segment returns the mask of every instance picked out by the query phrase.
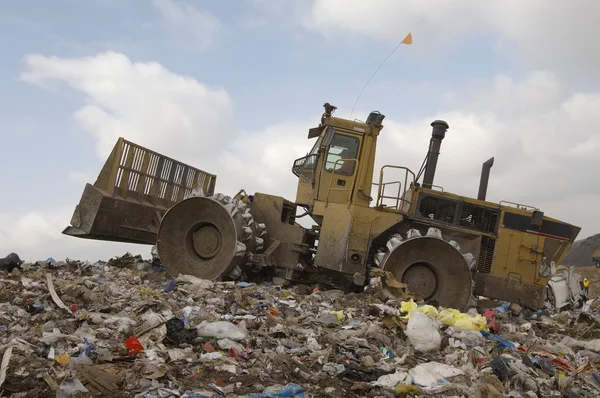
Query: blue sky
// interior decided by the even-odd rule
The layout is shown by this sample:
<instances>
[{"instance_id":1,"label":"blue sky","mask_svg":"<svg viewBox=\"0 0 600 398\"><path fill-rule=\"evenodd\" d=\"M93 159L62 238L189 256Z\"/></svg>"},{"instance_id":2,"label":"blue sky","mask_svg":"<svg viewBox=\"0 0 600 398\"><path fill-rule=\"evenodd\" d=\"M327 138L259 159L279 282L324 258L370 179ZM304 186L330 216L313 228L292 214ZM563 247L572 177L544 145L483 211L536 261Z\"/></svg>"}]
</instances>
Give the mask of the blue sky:
<instances>
[{"instance_id":1,"label":"blue sky","mask_svg":"<svg viewBox=\"0 0 600 398\"><path fill-rule=\"evenodd\" d=\"M60 235L81 195L85 181L94 182L109 148L119 135L218 174L217 188L230 194L241 187L294 197L295 179L289 170L293 159L307 151L306 130L317 122L324 102L336 104L340 116L348 116L358 93L376 67L408 32L412 32L414 45L400 47L364 91L353 117L362 117L375 108L388 116L378 151L379 161L418 167L425 152L432 119L444 117L451 127L443 148L438 181L458 194L475 195L481 162L496 155L489 200L510 199L542 207L547 214L583 226L582 237L596 233L599 220L592 207L600 194L595 173L595 150L600 148L600 139L593 126L598 120L600 51L587 45L597 32L598 7L595 2L558 3L550 10L543 1L511 2L486 7L461 0L446 3L381 0L372 2L324 0L161 1L109 0L35 2L26 0L0 4L0 91L0 130L4 148L0 180L8 187L0 197L0 253L15 251L28 260L49 257L106 258L131 250L146 254L150 248L79 240Z\"/></svg>"}]
</instances>

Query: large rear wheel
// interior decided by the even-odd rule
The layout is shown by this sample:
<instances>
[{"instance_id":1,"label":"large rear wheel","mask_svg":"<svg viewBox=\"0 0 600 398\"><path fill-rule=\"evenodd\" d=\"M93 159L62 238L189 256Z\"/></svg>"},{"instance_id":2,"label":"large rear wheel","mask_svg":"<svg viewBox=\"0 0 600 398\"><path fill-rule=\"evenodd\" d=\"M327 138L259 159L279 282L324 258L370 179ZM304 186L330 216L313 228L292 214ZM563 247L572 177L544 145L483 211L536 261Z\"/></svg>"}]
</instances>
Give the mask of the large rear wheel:
<instances>
[{"instance_id":1,"label":"large rear wheel","mask_svg":"<svg viewBox=\"0 0 600 398\"><path fill-rule=\"evenodd\" d=\"M379 266L383 269L392 273L398 281L407 284L411 292L421 295L427 301L437 301L440 306L464 310L468 307L472 299L473 283L471 273L471 267L475 263L471 253L462 254L457 242L444 240L440 230L436 228L429 228L427 235L423 237L417 229L411 229L405 238L399 235L395 235L388 241L387 251L380 256Z\"/></svg>"}]
</instances>

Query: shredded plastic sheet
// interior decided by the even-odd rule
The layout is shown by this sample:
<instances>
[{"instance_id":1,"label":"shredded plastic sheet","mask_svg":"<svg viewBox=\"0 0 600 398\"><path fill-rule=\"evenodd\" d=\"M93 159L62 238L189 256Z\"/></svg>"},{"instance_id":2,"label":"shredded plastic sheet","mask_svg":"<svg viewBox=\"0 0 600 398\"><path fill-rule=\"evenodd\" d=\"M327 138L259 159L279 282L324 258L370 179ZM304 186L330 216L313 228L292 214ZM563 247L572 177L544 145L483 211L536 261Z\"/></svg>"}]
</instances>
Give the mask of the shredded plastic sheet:
<instances>
[{"instance_id":1,"label":"shredded plastic sheet","mask_svg":"<svg viewBox=\"0 0 600 398\"><path fill-rule=\"evenodd\" d=\"M12 354L13 347L11 344L5 351L3 356L2 359L0 370L0 386L3 384L6 379L6 374L10 361Z\"/></svg>"},{"instance_id":2,"label":"shredded plastic sheet","mask_svg":"<svg viewBox=\"0 0 600 398\"><path fill-rule=\"evenodd\" d=\"M73 313L71 309L64 304L64 303L59 297L54 288L52 280L52 277L50 273L46 273L47 286L52 298L54 301L59 307L72 314Z\"/></svg>"}]
</instances>

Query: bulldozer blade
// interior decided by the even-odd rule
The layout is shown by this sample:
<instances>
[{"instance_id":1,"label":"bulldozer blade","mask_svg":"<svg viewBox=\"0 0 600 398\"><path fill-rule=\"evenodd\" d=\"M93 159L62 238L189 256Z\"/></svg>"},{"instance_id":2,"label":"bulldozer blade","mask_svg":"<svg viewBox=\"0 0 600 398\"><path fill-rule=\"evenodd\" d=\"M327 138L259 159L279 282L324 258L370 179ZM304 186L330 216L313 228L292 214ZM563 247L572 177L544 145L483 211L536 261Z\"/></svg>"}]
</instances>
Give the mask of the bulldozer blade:
<instances>
[{"instance_id":1,"label":"bulldozer blade","mask_svg":"<svg viewBox=\"0 0 600 398\"><path fill-rule=\"evenodd\" d=\"M86 184L79 203L75 208L70 225L63 230L63 234L76 237L89 239L155 245L161 219L168 209L188 196L195 188L202 188L208 195L213 193L217 176L197 169L123 139L119 138L94 184Z\"/></svg>"}]
</instances>

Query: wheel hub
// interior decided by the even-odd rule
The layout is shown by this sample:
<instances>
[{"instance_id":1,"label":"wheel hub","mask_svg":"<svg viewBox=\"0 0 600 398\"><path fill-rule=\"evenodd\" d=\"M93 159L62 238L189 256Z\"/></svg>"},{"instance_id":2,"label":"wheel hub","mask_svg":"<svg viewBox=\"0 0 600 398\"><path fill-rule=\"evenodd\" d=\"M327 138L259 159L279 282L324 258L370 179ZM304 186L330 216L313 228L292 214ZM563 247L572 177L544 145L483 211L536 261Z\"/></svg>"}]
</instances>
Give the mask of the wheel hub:
<instances>
[{"instance_id":1,"label":"wheel hub","mask_svg":"<svg viewBox=\"0 0 600 398\"><path fill-rule=\"evenodd\" d=\"M213 224L205 224L198 229L197 231L193 233L192 240L194 250L201 258L208 259L214 257L221 247L221 235L218 229Z\"/></svg>"},{"instance_id":2,"label":"wheel hub","mask_svg":"<svg viewBox=\"0 0 600 398\"><path fill-rule=\"evenodd\" d=\"M435 274L427 265L418 263L409 267L404 273L402 278L402 282L405 283L412 292L422 295L426 299L433 295L437 286L437 279Z\"/></svg>"}]
</instances>

